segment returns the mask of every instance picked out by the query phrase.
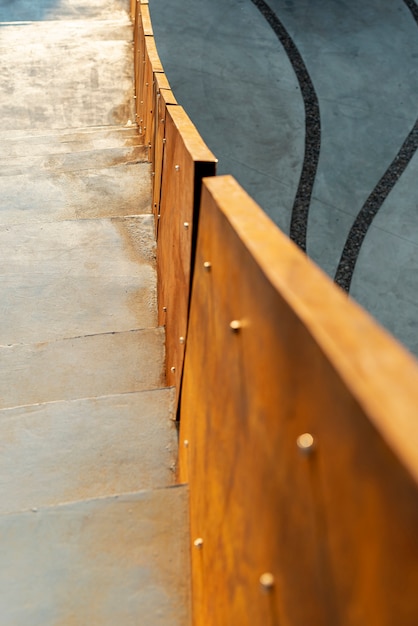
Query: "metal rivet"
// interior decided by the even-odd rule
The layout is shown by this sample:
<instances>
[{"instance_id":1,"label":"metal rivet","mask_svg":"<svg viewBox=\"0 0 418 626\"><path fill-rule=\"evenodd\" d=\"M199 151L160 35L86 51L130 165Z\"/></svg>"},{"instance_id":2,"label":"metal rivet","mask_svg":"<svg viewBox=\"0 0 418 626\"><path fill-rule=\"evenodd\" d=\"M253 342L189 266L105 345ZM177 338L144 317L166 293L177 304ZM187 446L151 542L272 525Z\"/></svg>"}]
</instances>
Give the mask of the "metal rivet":
<instances>
[{"instance_id":1,"label":"metal rivet","mask_svg":"<svg viewBox=\"0 0 418 626\"><path fill-rule=\"evenodd\" d=\"M162 118L160 121L161 124L164 124L165 122L166 121Z\"/></svg>"},{"instance_id":2,"label":"metal rivet","mask_svg":"<svg viewBox=\"0 0 418 626\"><path fill-rule=\"evenodd\" d=\"M237 320L234 320L230 322L230 327L234 332L238 332L242 327L242 325L241 321Z\"/></svg>"},{"instance_id":3,"label":"metal rivet","mask_svg":"<svg viewBox=\"0 0 418 626\"><path fill-rule=\"evenodd\" d=\"M297 438L297 445L300 450L305 453L307 453L311 452L314 446L314 440L313 436L309 433L304 433Z\"/></svg>"},{"instance_id":4,"label":"metal rivet","mask_svg":"<svg viewBox=\"0 0 418 626\"><path fill-rule=\"evenodd\" d=\"M203 547L203 543L204 543L202 538L198 538L194 540L194 546L199 549Z\"/></svg>"},{"instance_id":5,"label":"metal rivet","mask_svg":"<svg viewBox=\"0 0 418 626\"><path fill-rule=\"evenodd\" d=\"M149 85L149 84L147 81L145 85L147 88Z\"/></svg>"},{"instance_id":6,"label":"metal rivet","mask_svg":"<svg viewBox=\"0 0 418 626\"><path fill-rule=\"evenodd\" d=\"M274 586L275 582L275 580L273 574L269 572L266 572L261 575L259 580L262 587L265 591L271 591Z\"/></svg>"},{"instance_id":7,"label":"metal rivet","mask_svg":"<svg viewBox=\"0 0 418 626\"><path fill-rule=\"evenodd\" d=\"M155 172L152 172L151 175L153 177L155 177Z\"/></svg>"},{"instance_id":8,"label":"metal rivet","mask_svg":"<svg viewBox=\"0 0 418 626\"><path fill-rule=\"evenodd\" d=\"M171 372L174 373L175 373L176 369L174 366L170 368Z\"/></svg>"},{"instance_id":9,"label":"metal rivet","mask_svg":"<svg viewBox=\"0 0 418 626\"><path fill-rule=\"evenodd\" d=\"M135 99L137 99L137 96L135 95L132 97Z\"/></svg>"},{"instance_id":10,"label":"metal rivet","mask_svg":"<svg viewBox=\"0 0 418 626\"><path fill-rule=\"evenodd\" d=\"M166 144L166 140L167 139L163 138L162 143L165 144Z\"/></svg>"},{"instance_id":11,"label":"metal rivet","mask_svg":"<svg viewBox=\"0 0 418 626\"><path fill-rule=\"evenodd\" d=\"M163 308L163 312L167 312L167 307L164 306ZM160 217L159 215L158 217Z\"/></svg>"},{"instance_id":12,"label":"metal rivet","mask_svg":"<svg viewBox=\"0 0 418 626\"><path fill-rule=\"evenodd\" d=\"M188 222L184 222L184 223L183 225L186 230L189 228L189 224Z\"/></svg>"},{"instance_id":13,"label":"metal rivet","mask_svg":"<svg viewBox=\"0 0 418 626\"><path fill-rule=\"evenodd\" d=\"M213 265L209 262L207 261L203 263L203 266L206 271L210 271L212 266Z\"/></svg>"},{"instance_id":14,"label":"metal rivet","mask_svg":"<svg viewBox=\"0 0 418 626\"><path fill-rule=\"evenodd\" d=\"M178 171L180 170L180 165L175 165L175 170Z\"/></svg>"},{"instance_id":15,"label":"metal rivet","mask_svg":"<svg viewBox=\"0 0 418 626\"><path fill-rule=\"evenodd\" d=\"M158 221L159 220L160 220L161 215L159 213L157 216Z\"/></svg>"},{"instance_id":16,"label":"metal rivet","mask_svg":"<svg viewBox=\"0 0 418 626\"><path fill-rule=\"evenodd\" d=\"M185 338L181 336L179 339L180 344L184 344L185 342Z\"/></svg>"},{"instance_id":17,"label":"metal rivet","mask_svg":"<svg viewBox=\"0 0 418 626\"><path fill-rule=\"evenodd\" d=\"M187 447L189 446L189 442L188 440L184 440L184 447L188 448Z\"/></svg>"}]
</instances>

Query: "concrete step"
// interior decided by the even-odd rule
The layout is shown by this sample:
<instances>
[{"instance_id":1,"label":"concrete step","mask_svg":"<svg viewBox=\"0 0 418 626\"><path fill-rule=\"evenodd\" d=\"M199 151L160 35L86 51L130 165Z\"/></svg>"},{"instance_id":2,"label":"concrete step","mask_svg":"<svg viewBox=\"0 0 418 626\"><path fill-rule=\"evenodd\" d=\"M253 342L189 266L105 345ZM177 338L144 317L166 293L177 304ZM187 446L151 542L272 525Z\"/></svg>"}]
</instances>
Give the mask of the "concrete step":
<instances>
[{"instance_id":1,"label":"concrete step","mask_svg":"<svg viewBox=\"0 0 418 626\"><path fill-rule=\"evenodd\" d=\"M179 486L169 488L82 502L0 517L0 612L2 624L12 626L56 626L60 624L110 626L190 626L189 560L187 499L187 487Z\"/></svg>"},{"instance_id":2,"label":"concrete step","mask_svg":"<svg viewBox=\"0 0 418 626\"><path fill-rule=\"evenodd\" d=\"M81 20L92 19L99 20L120 18L121 19L126 19L129 8L129 0L112 0L109 2L103 2L103 0L35 0L13 0L12 2L3 0L0 4L0 22L7 22L25 21L42 20Z\"/></svg>"},{"instance_id":3,"label":"concrete step","mask_svg":"<svg viewBox=\"0 0 418 626\"><path fill-rule=\"evenodd\" d=\"M92 127L51 131L42 130L38 131L16 130L2 131L0 128L0 159L15 157L30 157L54 154L63 154L86 151L116 148L124 148L140 146L142 141L138 134L137 126L130 126L110 126Z\"/></svg>"},{"instance_id":4,"label":"concrete step","mask_svg":"<svg viewBox=\"0 0 418 626\"><path fill-rule=\"evenodd\" d=\"M0 113L3 130L22 129L53 129L108 125L124 125L135 122L133 92L133 73L132 26L127 22L97 22L90 20L82 22L43 22L32 24L4 26L0 29L0 71L2 78L0 85Z\"/></svg>"},{"instance_id":5,"label":"concrete step","mask_svg":"<svg viewBox=\"0 0 418 626\"><path fill-rule=\"evenodd\" d=\"M0 346L0 408L4 408L55 401L126 393L163 387L165 382L164 371L164 328L157 328L77 337L39 343L5 346Z\"/></svg>"},{"instance_id":6,"label":"concrete step","mask_svg":"<svg viewBox=\"0 0 418 626\"><path fill-rule=\"evenodd\" d=\"M91 220L80 220L8 226L0 226L0 265L2 301L0 309L0 345L46 341L74 336L121 331L157 326L154 222L151 215Z\"/></svg>"},{"instance_id":7,"label":"concrete step","mask_svg":"<svg viewBox=\"0 0 418 626\"><path fill-rule=\"evenodd\" d=\"M102 217L135 215L143 213L150 213L150 166L146 163L130 164L112 167L71 171L58 173L45 171L42 175L36 171L12 176L0 176L0 223L6 225L57 220L85 219Z\"/></svg>"},{"instance_id":8,"label":"concrete step","mask_svg":"<svg viewBox=\"0 0 418 626\"><path fill-rule=\"evenodd\" d=\"M177 436L173 412L174 395L173 389L158 390L70 401L65 401L0 410L0 514L80 500L167 486L174 484L174 472L177 454Z\"/></svg>"},{"instance_id":9,"label":"concrete step","mask_svg":"<svg viewBox=\"0 0 418 626\"><path fill-rule=\"evenodd\" d=\"M46 172L69 172L90 169L105 168L133 163L144 162L147 160L147 150L143 145L129 147L111 148L71 153L64 153L58 154L52 153L40 156L0 157L0 176L5 176L16 175L33 172L40 177Z\"/></svg>"}]
</instances>

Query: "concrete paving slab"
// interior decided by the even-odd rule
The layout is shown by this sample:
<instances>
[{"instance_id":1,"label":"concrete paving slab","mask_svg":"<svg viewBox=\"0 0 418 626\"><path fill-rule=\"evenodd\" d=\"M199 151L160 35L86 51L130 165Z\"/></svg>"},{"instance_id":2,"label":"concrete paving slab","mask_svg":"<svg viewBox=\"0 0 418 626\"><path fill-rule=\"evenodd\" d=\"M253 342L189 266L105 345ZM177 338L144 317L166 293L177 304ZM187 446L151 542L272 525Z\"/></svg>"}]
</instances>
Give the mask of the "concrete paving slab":
<instances>
[{"instance_id":1,"label":"concrete paving slab","mask_svg":"<svg viewBox=\"0 0 418 626\"><path fill-rule=\"evenodd\" d=\"M155 389L164 386L164 328L155 328L125 332L83 336L54 341L31 344L0 346L0 408L4 408L56 401L133 392L149 389Z\"/></svg>"},{"instance_id":2,"label":"concrete paving slab","mask_svg":"<svg viewBox=\"0 0 418 626\"><path fill-rule=\"evenodd\" d=\"M7 22L43 20L94 19L126 18L129 7L129 0L108 0L105 2L99 0L0 0L0 22Z\"/></svg>"},{"instance_id":3,"label":"concrete paving slab","mask_svg":"<svg viewBox=\"0 0 418 626\"><path fill-rule=\"evenodd\" d=\"M185 485L154 491L84 502L31 512L2 516L0 520L0 549L2 556L0 568L0 612L3 623L15 626L54 626L66 624L112 626L118 624L128 626L190 626L189 560L187 499L188 495Z\"/></svg>"},{"instance_id":4,"label":"concrete paving slab","mask_svg":"<svg viewBox=\"0 0 418 626\"><path fill-rule=\"evenodd\" d=\"M104 125L124 125L135 120L133 105L133 58L132 45L126 38L127 26L123 26L123 38L118 31L120 25L116 22L116 34L112 34L109 23L99 24L88 22L70 25L65 22L49 22L32 25L0 27L0 72L2 79L0 86L0 112L3 129L33 129L48 128L52 129Z\"/></svg>"},{"instance_id":5,"label":"concrete paving slab","mask_svg":"<svg viewBox=\"0 0 418 626\"><path fill-rule=\"evenodd\" d=\"M152 215L104 220L80 220L16 226L0 226L0 283L2 302L0 309L0 345L51 340L59 338L151 327L157 325L154 223Z\"/></svg>"},{"instance_id":6,"label":"concrete paving slab","mask_svg":"<svg viewBox=\"0 0 418 626\"><path fill-rule=\"evenodd\" d=\"M173 419L174 395L172 388L88 399L28 406L0 411L0 514L80 500L168 486L174 484L177 453L177 432Z\"/></svg>"},{"instance_id":7,"label":"concrete paving slab","mask_svg":"<svg viewBox=\"0 0 418 626\"><path fill-rule=\"evenodd\" d=\"M58 153L51 152L46 155L38 156L32 155L0 158L0 176L10 176L33 172L40 176L46 171L62 172L81 171L79 170L104 168L133 163L147 162L147 151L144 146L137 146L114 148L108 148L96 150L89 150L73 153Z\"/></svg>"},{"instance_id":8,"label":"concrete paving slab","mask_svg":"<svg viewBox=\"0 0 418 626\"><path fill-rule=\"evenodd\" d=\"M32 222L44 222L54 220L87 219L102 217L136 215L151 212L150 187L151 183L149 163L139 163L106 168L68 171L63 173L45 172L43 176L35 172L12 176L0 176L0 224L10 225Z\"/></svg>"},{"instance_id":9,"label":"concrete paving slab","mask_svg":"<svg viewBox=\"0 0 418 626\"><path fill-rule=\"evenodd\" d=\"M97 127L52 131L41 130L36 133L32 131L0 131L0 158L38 156L53 154L62 154L107 149L135 147L141 145L141 139L138 134L137 128L133 126L127 127Z\"/></svg>"}]
</instances>

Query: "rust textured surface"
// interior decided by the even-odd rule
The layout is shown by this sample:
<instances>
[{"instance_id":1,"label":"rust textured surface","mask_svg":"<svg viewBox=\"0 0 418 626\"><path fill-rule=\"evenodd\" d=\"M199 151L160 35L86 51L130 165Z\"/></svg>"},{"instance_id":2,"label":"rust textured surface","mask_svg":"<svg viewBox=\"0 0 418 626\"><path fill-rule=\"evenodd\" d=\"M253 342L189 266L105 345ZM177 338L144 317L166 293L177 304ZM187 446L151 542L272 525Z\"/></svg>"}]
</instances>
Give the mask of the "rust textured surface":
<instances>
[{"instance_id":1,"label":"rust textured surface","mask_svg":"<svg viewBox=\"0 0 418 626\"><path fill-rule=\"evenodd\" d=\"M164 72L156 47L154 37L145 36L145 60L144 81L142 90L144 103L143 120L143 127L142 131L144 135L144 142L146 146L150 146L152 137L154 110L154 77L156 73Z\"/></svg>"},{"instance_id":2,"label":"rust textured surface","mask_svg":"<svg viewBox=\"0 0 418 626\"><path fill-rule=\"evenodd\" d=\"M142 21L141 4L137 2L136 9L134 27L134 71L135 83L134 87L135 93L135 115L140 137L143 139L143 114L144 108L143 91L145 64L145 35Z\"/></svg>"},{"instance_id":3,"label":"rust textured surface","mask_svg":"<svg viewBox=\"0 0 418 626\"><path fill-rule=\"evenodd\" d=\"M158 237L158 228L160 209L160 204L163 164L164 164L165 138L166 114L167 105L175 105L176 101L173 93L170 89L159 87L168 83L164 74L159 73L155 75L155 107L153 143L151 154L151 164L153 175L152 204L156 228L156 233Z\"/></svg>"},{"instance_id":4,"label":"rust textured surface","mask_svg":"<svg viewBox=\"0 0 418 626\"><path fill-rule=\"evenodd\" d=\"M415 361L325 278L280 232L230 177L206 179L203 194L181 407L180 480L191 481L191 539L200 540L192 550L194 617L196 626L242 626L321 625L415 626L418 609L417 589L418 527L418 427L416 418L418 369Z\"/></svg>"},{"instance_id":5,"label":"rust textured surface","mask_svg":"<svg viewBox=\"0 0 418 626\"><path fill-rule=\"evenodd\" d=\"M164 163L161 194L159 229L157 248L158 294L159 322L166 325L166 368L167 384L176 386L178 398L182 373L184 352L187 330L188 309L195 216L200 202L201 179L205 175L215 174L216 160L203 141L181 106L172 106L166 108L166 125Z\"/></svg>"}]
</instances>

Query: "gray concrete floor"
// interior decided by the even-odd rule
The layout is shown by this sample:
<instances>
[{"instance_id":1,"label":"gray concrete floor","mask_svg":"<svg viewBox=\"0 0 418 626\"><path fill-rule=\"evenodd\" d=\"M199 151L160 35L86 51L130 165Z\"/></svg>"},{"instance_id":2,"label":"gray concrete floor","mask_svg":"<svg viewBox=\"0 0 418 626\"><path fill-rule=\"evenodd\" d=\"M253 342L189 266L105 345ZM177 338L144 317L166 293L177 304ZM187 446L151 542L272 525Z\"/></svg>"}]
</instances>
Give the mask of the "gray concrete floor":
<instances>
[{"instance_id":1,"label":"gray concrete floor","mask_svg":"<svg viewBox=\"0 0 418 626\"><path fill-rule=\"evenodd\" d=\"M18 626L51 626L66 623L135 626L184 626L190 623L187 505L187 487L174 487L178 432L173 421L175 394L165 387L165 330L157 325L155 237L151 203L151 170L134 124L133 39L128 0L0 0L0 554L0 624Z\"/></svg>"},{"instance_id":2,"label":"gray concrete floor","mask_svg":"<svg viewBox=\"0 0 418 626\"><path fill-rule=\"evenodd\" d=\"M418 355L418 156L414 156L418 140L417 117L418 105L418 8L414 0L355 0L349 1L268 0L269 12L261 0L150 0L150 9L159 53L174 92L219 160L219 173L232 173L284 232L291 234L292 213L297 195L309 196L292 232L293 240L305 235L299 231L306 229L307 254L413 352ZM298 189L301 172L305 170L304 189ZM345 247L344 262L338 265Z\"/></svg>"}]
</instances>

